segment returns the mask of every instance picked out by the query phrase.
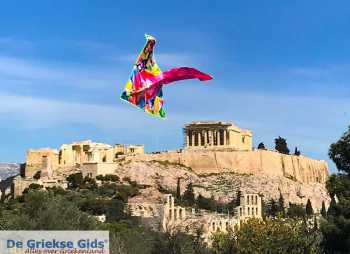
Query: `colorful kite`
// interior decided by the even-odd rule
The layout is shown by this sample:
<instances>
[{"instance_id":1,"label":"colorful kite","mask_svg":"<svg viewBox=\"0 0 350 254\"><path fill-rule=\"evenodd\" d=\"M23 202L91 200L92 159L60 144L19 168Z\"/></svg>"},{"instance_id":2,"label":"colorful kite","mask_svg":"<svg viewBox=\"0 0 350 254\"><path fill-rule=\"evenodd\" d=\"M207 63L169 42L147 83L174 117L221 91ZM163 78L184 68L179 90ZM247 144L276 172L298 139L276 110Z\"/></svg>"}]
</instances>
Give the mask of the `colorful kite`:
<instances>
[{"instance_id":1,"label":"colorful kite","mask_svg":"<svg viewBox=\"0 0 350 254\"><path fill-rule=\"evenodd\" d=\"M174 68L164 72L161 71L155 60L153 51L156 40L155 38L149 35L145 35L146 43L138 57L133 67L130 77L125 86L125 88L121 96L121 99L126 101L148 113L154 116L158 116L165 119L165 111L163 107L164 102L162 89L163 85L171 83L176 81L188 79L194 79L196 78L202 81L212 80L212 77L193 68L185 67Z\"/></svg>"}]
</instances>

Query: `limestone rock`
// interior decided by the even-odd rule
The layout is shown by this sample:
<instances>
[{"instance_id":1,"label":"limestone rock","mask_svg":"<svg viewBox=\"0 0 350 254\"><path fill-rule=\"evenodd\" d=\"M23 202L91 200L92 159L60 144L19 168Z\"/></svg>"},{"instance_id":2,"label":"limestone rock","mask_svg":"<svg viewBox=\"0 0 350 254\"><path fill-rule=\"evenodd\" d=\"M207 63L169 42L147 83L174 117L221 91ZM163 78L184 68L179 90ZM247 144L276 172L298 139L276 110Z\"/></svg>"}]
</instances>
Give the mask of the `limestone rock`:
<instances>
[{"instance_id":1,"label":"limestone rock","mask_svg":"<svg viewBox=\"0 0 350 254\"><path fill-rule=\"evenodd\" d=\"M316 160L303 156L286 155L273 151L264 150L246 151L228 151L224 150L220 151L212 150L185 150L181 151L172 151L156 154L142 154L127 159L134 161L161 161L165 163L170 163L181 164L192 169L195 173L203 175L225 173L253 174L258 175L283 176L305 183L324 183L328 178L328 164L324 161Z\"/></svg>"},{"instance_id":2,"label":"limestone rock","mask_svg":"<svg viewBox=\"0 0 350 254\"><path fill-rule=\"evenodd\" d=\"M116 173L121 178L128 177L132 180L136 181L140 184L150 186L152 190L143 195L143 200L152 199L159 194L156 190L161 187L175 191L177 186L177 179L181 177L181 192L184 192L188 183L192 182L196 194L201 194L207 197L214 196L214 198L223 202L228 202L235 198L238 190L248 193L260 193L265 201L272 199L278 200L281 193L285 200L285 204L293 203L305 205L309 198L315 211L321 210L323 200L328 207L330 198L323 183L303 183L294 179L276 175L231 173L225 173L202 175L197 174L187 167L179 164L161 161L128 161L120 164Z\"/></svg>"}]
</instances>

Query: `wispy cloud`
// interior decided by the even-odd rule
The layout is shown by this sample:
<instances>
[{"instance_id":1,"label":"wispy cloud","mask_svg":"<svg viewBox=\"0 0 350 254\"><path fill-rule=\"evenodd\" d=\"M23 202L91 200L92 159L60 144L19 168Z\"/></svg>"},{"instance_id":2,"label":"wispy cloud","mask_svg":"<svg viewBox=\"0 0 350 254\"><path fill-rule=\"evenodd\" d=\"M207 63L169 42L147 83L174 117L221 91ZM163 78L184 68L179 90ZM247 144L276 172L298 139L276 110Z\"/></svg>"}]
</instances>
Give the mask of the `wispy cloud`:
<instances>
[{"instance_id":1,"label":"wispy cloud","mask_svg":"<svg viewBox=\"0 0 350 254\"><path fill-rule=\"evenodd\" d=\"M120 75L116 68L104 69L97 67L87 65L69 64L35 61L36 60L8 57L0 57L0 82L4 87L7 82L12 82L17 81L19 85L25 84L29 85L45 87L45 85L60 87L74 87L86 89L100 89L115 83L120 77Z\"/></svg>"},{"instance_id":2,"label":"wispy cloud","mask_svg":"<svg viewBox=\"0 0 350 254\"><path fill-rule=\"evenodd\" d=\"M350 71L350 66L345 64L332 64L334 65L316 66L307 66L292 68L291 67L290 72L298 76L306 78L315 79L336 79L348 77L349 69Z\"/></svg>"},{"instance_id":3,"label":"wispy cloud","mask_svg":"<svg viewBox=\"0 0 350 254\"><path fill-rule=\"evenodd\" d=\"M95 128L111 133L117 130L123 133L126 129L128 135L143 134L149 134L153 131L159 131L166 126L170 127L171 123L153 118L121 101L113 105L104 104L84 103L72 102L61 100L0 93L0 118L1 122L15 122L14 128L21 129L31 130L51 128L58 128L66 125L71 126L75 124L83 125L86 124ZM175 114L173 119L177 119Z\"/></svg>"},{"instance_id":4,"label":"wispy cloud","mask_svg":"<svg viewBox=\"0 0 350 254\"><path fill-rule=\"evenodd\" d=\"M90 124L102 129L115 128L113 123L115 120L112 116L119 116L124 119L129 119L128 114L125 114L120 108L106 105L102 105L83 103L76 103L53 99L49 99L15 95L0 94L0 110L2 121L18 122L18 129L42 129L74 124ZM119 126L116 128L121 128L126 126Z\"/></svg>"},{"instance_id":5,"label":"wispy cloud","mask_svg":"<svg viewBox=\"0 0 350 254\"><path fill-rule=\"evenodd\" d=\"M169 119L165 120L152 117L137 109L121 101L112 105L88 103L82 103L26 96L12 95L0 93L0 122L5 126L12 126L10 131L15 132L43 133L58 132L57 136L64 140L64 132L76 133L76 137L71 140L72 141L89 129L93 129L95 133L91 133L99 141L104 140L111 143L115 140L128 143L141 143L146 145L146 149L150 150L161 150L181 147L182 143L181 128L183 123L189 119L179 114L173 113ZM81 131L77 131L77 126L82 127ZM91 135L84 138L92 139Z\"/></svg>"}]
</instances>

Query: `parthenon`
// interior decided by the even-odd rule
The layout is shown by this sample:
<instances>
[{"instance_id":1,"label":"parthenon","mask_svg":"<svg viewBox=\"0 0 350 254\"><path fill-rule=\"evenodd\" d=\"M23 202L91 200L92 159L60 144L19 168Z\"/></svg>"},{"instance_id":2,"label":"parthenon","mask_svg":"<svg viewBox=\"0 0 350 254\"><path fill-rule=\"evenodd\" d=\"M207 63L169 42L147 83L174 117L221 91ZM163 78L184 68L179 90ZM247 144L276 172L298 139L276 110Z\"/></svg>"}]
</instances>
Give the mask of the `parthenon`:
<instances>
[{"instance_id":1,"label":"parthenon","mask_svg":"<svg viewBox=\"0 0 350 254\"><path fill-rule=\"evenodd\" d=\"M249 130L245 130L241 129L233 124L233 123L217 121L203 121L199 122L193 122L184 126L185 148L188 149L228 149L244 151L252 151L252 132Z\"/></svg>"}]
</instances>

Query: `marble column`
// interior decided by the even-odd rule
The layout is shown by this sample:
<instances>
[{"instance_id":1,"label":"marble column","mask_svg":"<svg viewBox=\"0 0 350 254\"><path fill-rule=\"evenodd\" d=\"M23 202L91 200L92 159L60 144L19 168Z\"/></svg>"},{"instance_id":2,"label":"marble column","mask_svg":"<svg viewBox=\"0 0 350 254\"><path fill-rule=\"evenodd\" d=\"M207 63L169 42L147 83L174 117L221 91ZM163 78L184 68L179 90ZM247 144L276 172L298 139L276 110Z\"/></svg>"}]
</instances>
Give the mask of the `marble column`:
<instances>
[{"instance_id":1,"label":"marble column","mask_svg":"<svg viewBox=\"0 0 350 254\"><path fill-rule=\"evenodd\" d=\"M190 145L189 140L190 142L189 135L189 131L186 131L186 147L189 147Z\"/></svg>"},{"instance_id":2,"label":"marble column","mask_svg":"<svg viewBox=\"0 0 350 254\"><path fill-rule=\"evenodd\" d=\"M212 146L213 144L213 135L212 130L210 130L208 131L209 139L209 145Z\"/></svg>"},{"instance_id":3,"label":"marble column","mask_svg":"<svg viewBox=\"0 0 350 254\"><path fill-rule=\"evenodd\" d=\"M215 146L216 136L216 132L217 131L213 130L213 146ZM217 143L217 142L216 141L216 143Z\"/></svg>"},{"instance_id":4,"label":"marble column","mask_svg":"<svg viewBox=\"0 0 350 254\"><path fill-rule=\"evenodd\" d=\"M223 144L225 147L226 143L226 130L223 130Z\"/></svg>"},{"instance_id":5,"label":"marble column","mask_svg":"<svg viewBox=\"0 0 350 254\"><path fill-rule=\"evenodd\" d=\"M208 145L207 144L208 136L207 130L205 130L204 133L204 146Z\"/></svg>"}]
</instances>

